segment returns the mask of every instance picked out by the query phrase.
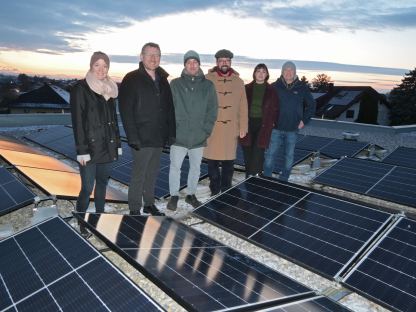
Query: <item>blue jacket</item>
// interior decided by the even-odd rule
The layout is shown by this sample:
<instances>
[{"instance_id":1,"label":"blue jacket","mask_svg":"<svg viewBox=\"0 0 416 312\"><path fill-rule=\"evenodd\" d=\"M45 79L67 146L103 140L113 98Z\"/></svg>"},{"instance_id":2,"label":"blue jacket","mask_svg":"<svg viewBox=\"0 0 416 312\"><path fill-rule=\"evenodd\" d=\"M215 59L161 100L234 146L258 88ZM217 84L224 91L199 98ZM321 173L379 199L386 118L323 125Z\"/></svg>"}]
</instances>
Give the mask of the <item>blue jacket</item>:
<instances>
[{"instance_id":1,"label":"blue jacket","mask_svg":"<svg viewBox=\"0 0 416 312\"><path fill-rule=\"evenodd\" d=\"M272 85L276 88L279 99L279 106L280 110L277 121L275 125L275 129L286 131L297 131L301 119L306 126L310 119L315 114L316 104L308 87L305 83L301 82L298 78L295 78L294 82L289 85L284 81L283 77L281 77Z\"/></svg>"}]
</instances>

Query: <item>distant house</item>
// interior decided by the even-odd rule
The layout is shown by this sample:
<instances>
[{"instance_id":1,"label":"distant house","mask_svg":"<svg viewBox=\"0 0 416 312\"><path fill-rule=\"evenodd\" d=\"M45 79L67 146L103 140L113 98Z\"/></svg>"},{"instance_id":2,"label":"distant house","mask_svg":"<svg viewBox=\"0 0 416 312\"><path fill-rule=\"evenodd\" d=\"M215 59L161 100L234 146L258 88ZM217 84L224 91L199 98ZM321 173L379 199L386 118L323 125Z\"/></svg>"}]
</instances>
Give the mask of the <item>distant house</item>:
<instances>
[{"instance_id":1,"label":"distant house","mask_svg":"<svg viewBox=\"0 0 416 312\"><path fill-rule=\"evenodd\" d=\"M379 93L371 87L351 86L331 86L326 93L312 93L317 103L316 117L324 119L329 119L341 121L346 121L371 124L386 125L390 124L389 116L390 112L390 108L385 96Z\"/></svg>"},{"instance_id":2,"label":"distant house","mask_svg":"<svg viewBox=\"0 0 416 312\"><path fill-rule=\"evenodd\" d=\"M69 92L55 85L45 83L40 87L31 91L20 94L16 100L9 104L9 109L10 113L68 113L70 110L70 96Z\"/></svg>"}]
</instances>

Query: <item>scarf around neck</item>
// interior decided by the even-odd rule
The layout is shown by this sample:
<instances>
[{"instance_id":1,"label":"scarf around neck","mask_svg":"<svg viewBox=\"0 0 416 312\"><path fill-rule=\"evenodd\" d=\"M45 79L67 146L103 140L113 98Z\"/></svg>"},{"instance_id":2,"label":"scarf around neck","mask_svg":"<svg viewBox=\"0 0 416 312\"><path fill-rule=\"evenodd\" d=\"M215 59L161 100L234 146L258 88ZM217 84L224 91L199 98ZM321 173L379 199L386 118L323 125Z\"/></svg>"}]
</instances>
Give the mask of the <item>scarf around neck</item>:
<instances>
[{"instance_id":1,"label":"scarf around neck","mask_svg":"<svg viewBox=\"0 0 416 312\"><path fill-rule=\"evenodd\" d=\"M90 71L88 71L85 78L88 85L95 93L102 95L105 99L106 101L110 98L116 98L118 95L118 88L116 83L108 76L105 79L101 80L97 79L94 74Z\"/></svg>"}]
</instances>

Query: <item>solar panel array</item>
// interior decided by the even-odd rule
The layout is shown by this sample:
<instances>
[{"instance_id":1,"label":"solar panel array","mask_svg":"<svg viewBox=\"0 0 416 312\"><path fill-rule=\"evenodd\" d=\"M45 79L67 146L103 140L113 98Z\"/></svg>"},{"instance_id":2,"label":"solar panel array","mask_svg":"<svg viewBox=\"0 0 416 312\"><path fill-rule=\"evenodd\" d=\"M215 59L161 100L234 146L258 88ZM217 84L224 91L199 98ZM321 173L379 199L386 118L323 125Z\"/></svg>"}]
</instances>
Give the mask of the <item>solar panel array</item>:
<instances>
[{"instance_id":1,"label":"solar panel array","mask_svg":"<svg viewBox=\"0 0 416 312\"><path fill-rule=\"evenodd\" d=\"M34 202L35 194L30 190L26 186L4 167L0 167L0 216L6 214L10 212L18 209Z\"/></svg>"},{"instance_id":2,"label":"solar panel array","mask_svg":"<svg viewBox=\"0 0 416 312\"><path fill-rule=\"evenodd\" d=\"M169 188L169 176L170 158L168 154L162 152L161 156L159 173L156 181L155 192L155 197L161 198L165 197L170 195ZM115 165L111 172L111 177L116 180L127 185L130 183L132 169L133 165L133 160L124 162L120 165ZM180 186L182 188L186 187L187 183L187 177L189 170L189 160L185 158L182 165L181 169ZM201 167L200 179L206 178L208 171L207 164L203 163L202 162Z\"/></svg>"},{"instance_id":3,"label":"solar panel array","mask_svg":"<svg viewBox=\"0 0 416 312\"><path fill-rule=\"evenodd\" d=\"M192 311L221 311L237 309L255 311L260 308L275 307L285 303L297 301L316 296L313 291L291 279L232 249L183 224L177 222L170 218L103 214L75 213L75 216L84 222L87 227L115 251L160 287L185 308ZM348 311L337 304L332 305L337 307L337 311Z\"/></svg>"},{"instance_id":4,"label":"solar panel array","mask_svg":"<svg viewBox=\"0 0 416 312\"><path fill-rule=\"evenodd\" d=\"M350 272L343 281L346 286L385 306L389 309L399 311L416 311L416 272L415 268L416 260L416 221L405 218L399 218L397 222L386 234L372 249L369 254L360 261L355 269Z\"/></svg>"},{"instance_id":5,"label":"solar panel array","mask_svg":"<svg viewBox=\"0 0 416 312\"><path fill-rule=\"evenodd\" d=\"M399 147L396 149L382 160L383 163L386 163L394 165L416 169L416 148L403 147Z\"/></svg>"},{"instance_id":6,"label":"solar panel array","mask_svg":"<svg viewBox=\"0 0 416 312\"><path fill-rule=\"evenodd\" d=\"M0 242L0 311L7 311L163 311L151 298L133 283L94 249L60 218L54 218L37 225Z\"/></svg>"},{"instance_id":7,"label":"solar panel array","mask_svg":"<svg viewBox=\"0 0 416 312\"><path fill-rule=\"evenodd\" d=\"M300 139L296 144L296 148L311 151L318 151L323 154L332 158L339 158L347 156L352 157L356 155L364 149L368 147L370 143L349 140L329 138L324 137L312 136L307 135Z\"/></svg>"},{"instance_id":8,"label":"solar panel array","mask_svg":"<svg viewBox=\"0 0 416 312\"><path fill-rule=\"evenodd\" d=\"M253 243L306 267L326 277L338 277L363 249L386 225L392 217L390 214L328 195L324 195L305 188L256 177L251 177L193 211L194 215L248 240Z\"/></svg>"},{"instance_id":9,"label":"solar panel array","mask_svg":"<svg viewBox=\"0 0 416 312\"><path fill-rule=\"evenodd\" d=\"M416 169L400 167L388 164L366 160L346 158L339 161L315 178L314 182L332 186L338 188L383 199L401 204L416 207Z\"/></svg>"},{"instance_id":10,"label":"solar panel array","mask_svg":"<svg viewBox=\"0 0 416 312\"><path fill-rule=\"evenodd\" d=\"M312 156L312 152L310 151L295 149L294 151L294 155L293 166ZM240 145L238 145L236 158L234 162L234 164L244 167L245 165L243 151ZM275 164L275 166L273 170L274 173L278 173L280 172L284 162L284 158L282 153L278 153L276 157Z\"/></svg>"}]
</instances>

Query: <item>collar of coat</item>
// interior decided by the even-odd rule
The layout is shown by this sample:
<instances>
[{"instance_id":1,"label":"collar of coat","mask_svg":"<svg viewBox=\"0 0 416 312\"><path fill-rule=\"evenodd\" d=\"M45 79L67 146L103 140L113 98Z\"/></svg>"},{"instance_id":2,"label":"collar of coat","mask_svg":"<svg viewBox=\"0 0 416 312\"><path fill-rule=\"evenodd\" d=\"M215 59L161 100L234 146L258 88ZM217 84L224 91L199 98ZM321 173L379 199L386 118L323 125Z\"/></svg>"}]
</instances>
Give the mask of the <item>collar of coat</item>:
<instances>
[{"instance_id":1,"label":"collar of coat","mask_svg":"<svg viewBox=\"0 0 416 312\"><path fill-rule=\"evenodd\" d=\"M196 75L194 76L189 75L186 70L187 69L183 69L181 75L182 78L189 80L201 80L205 79L205 77L203 72L200 68L198 71Z\"/></svg>"},{"instance_id":2,"label":"collar of coat","mask_svg":"<svg viewBox=\"0 0 416 312\"><path fill-rule=\"evenodd\" d=\"M160 66L155 70L157 75L162 78L166 78L170 75ZM142 62L140 62L139 65L139 72L146 73L148 76L148 74Z\"/></svg>"}]
</instances>

